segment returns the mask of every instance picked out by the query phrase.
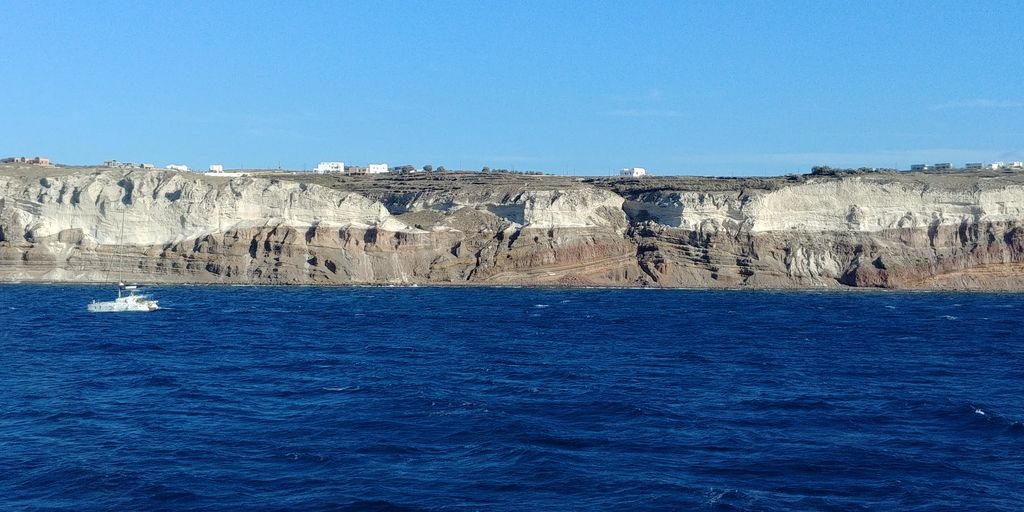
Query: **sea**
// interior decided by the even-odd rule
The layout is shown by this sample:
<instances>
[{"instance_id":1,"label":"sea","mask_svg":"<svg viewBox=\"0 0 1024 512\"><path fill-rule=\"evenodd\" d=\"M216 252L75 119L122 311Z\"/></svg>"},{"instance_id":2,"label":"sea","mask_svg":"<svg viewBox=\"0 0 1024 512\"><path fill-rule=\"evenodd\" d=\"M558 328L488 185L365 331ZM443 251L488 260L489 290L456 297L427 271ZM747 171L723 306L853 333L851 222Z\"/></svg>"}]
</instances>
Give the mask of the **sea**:
<instances>
[{"instance_id":1,"label":"sea","mask_svg":"<svg viewBox=\"0 0 1024 512\"><path fill-rule=\"evenodd\" d=\"M115 295L111 286L0 285L0 510L313 510L452 511L623 510L1024 510L1024 294L967 293L700 291L476 288L356 288L167 286L149 289L165 309L151 313L89 314L86 303Z\"/></svg>"}]
</instances>

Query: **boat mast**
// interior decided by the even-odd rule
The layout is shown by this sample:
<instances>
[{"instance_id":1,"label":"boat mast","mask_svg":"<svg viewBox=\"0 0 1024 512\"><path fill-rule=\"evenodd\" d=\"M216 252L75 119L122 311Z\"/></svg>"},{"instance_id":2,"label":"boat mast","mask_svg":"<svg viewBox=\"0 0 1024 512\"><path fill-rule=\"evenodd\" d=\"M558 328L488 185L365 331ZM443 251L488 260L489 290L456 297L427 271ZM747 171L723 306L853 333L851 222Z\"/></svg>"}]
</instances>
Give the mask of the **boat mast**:
<instances>
[{"instance_id":1,"label":"boat mast","mask_svg":"<svg viewBox=\"0 0 1024 512\"><path fill-rule=\"evenodd\" d=\"M123 254L124 250L123 241L124 224L126 209L126 205L123 205L118 247L118 266L119 274L118 272L119 295L120 297L120 292L124 285L123 276Z\"/></svg>"}]
</instances>

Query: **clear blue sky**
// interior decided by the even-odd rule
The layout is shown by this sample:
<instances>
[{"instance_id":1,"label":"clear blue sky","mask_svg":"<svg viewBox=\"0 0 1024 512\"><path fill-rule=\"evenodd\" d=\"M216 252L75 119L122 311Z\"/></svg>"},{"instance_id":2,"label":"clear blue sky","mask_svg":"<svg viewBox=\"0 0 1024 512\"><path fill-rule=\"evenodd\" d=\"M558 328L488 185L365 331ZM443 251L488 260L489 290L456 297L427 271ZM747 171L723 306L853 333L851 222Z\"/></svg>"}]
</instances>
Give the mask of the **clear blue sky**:
<instances>
[{"instance_id":1,"label":"clear blue sky","mask_svg":"<svg viewBox=\"0 0 1024 512\"><path fill-rule=\"evenodd\" d=\"M635 2L474 1L470 2L45 2L0 0L0 154L42 154L59 162L85 164L110 159L234 167L311 167L321 160L478 168L486 166L600 175L624 166L644 166L658 174L772 174L807 170L811 165L907 167L915 162L1024 160L1024 1L735 2L697 1Z\"/></svg>"}]
</instances>

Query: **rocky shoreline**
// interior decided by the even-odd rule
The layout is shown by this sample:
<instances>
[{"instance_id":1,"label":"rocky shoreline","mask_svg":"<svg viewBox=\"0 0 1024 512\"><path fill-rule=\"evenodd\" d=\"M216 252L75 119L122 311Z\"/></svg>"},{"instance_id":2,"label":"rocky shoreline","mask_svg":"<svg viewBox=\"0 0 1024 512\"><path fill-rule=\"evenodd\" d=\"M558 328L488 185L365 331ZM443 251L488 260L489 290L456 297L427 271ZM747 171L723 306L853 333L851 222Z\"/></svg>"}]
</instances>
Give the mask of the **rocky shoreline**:
<instances>
[{"instance_id":1,"label":"rocky shoreline","mask_svg":"<svg viewBox=\"0 0 1024 512\"><path fill-rule=\"evenodd\" d=\"M138 282L214 284L518 286L749 289L821 289L1024 290L1024 175L1012 172L932 173L865 173L831 176L792 176L769 178L655 178L626 180L509 174L453 173L365 176L270 173L230 178L180 172L0 165L0 282L110 282L119 274Z\"/></svg>"}]
</instances>

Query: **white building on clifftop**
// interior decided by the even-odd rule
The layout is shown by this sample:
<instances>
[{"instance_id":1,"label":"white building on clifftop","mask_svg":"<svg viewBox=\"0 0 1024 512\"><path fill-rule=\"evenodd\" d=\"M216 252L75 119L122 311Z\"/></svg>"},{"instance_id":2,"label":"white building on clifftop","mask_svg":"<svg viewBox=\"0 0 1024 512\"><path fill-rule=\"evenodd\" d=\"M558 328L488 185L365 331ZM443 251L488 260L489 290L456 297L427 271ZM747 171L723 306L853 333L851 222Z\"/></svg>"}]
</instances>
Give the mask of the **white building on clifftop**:
<instances>
[{"instance_id":1,"label":"white building on clifftop","mask_svg":"<svg viewBox=\"0 0 1024 512\"><path fill-rule=\"evenodd\" d=\"M368 164L366 170L366 174L381 174L389 172L388 164L384 163L377 164Z\"/></svg>"},{"instance_id":2,"label":"white building on clifftop","mask_svg":"<svg viewBox=\"0 0 1024 512\"><path fill-rule=\"evenodd\" d=\"M322 174L329 173L345 173L345 167L344 162L320 162L314 170L314 173Z\"/></svg>"},{"instance_id":3,"label":"white building on clifftop","mask_svg":"<svg viewBox=\"0 0 1024 512\"><path fill-rule=\"evenodd\" d=\"M625 168L620 171L619 174L620 177L640 177L647 176L647 172L645 168L634 167L632 168Z\"/></svg>"}]
</instances>

